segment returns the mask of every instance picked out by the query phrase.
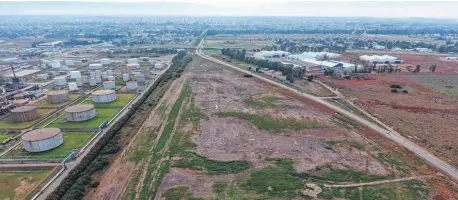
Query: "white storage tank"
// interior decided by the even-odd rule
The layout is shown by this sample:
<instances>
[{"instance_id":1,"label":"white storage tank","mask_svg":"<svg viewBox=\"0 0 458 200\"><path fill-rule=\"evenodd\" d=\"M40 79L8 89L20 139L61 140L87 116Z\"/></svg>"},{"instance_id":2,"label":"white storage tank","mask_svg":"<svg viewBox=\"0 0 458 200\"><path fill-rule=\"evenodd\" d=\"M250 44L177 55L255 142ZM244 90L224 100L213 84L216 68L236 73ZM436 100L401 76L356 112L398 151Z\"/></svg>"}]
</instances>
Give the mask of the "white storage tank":
<instances>
[{"instance_id":1,"label":"white storage tank","mask_svg":"<svg viewBox=\"0 0 458 200\"><path fill-rule=\"evenodd\" d=\"M116 94L114 90L97 90L92 93L92 101L96 103L107 103L112 102L116 100Z\"/></svg>"},{"instance_id":2,"label":"white storage tank","mask_svg":"<svg viewBox=\"0 0 458 200\"><path fill-rule=\"evenodd\" d=\"M101 76L97 76L95 77L96 83L101 83L102 81L102 80Z\"/></svg>"},{"instance_id":3,"label":"white storage tank","mask_svg":"<svg viewBox=\"0 0 458 200\"><path fill-rule=\"evenodd\" d=\"M95 78L96 74L95 72L90 72L90 76L91 78Z\"/></svg>"},{"instance_id":4,"label":"white storage tank","mask_svg":"<svg viewBox=\"0 0 458 200\"><path fill-rule=\"evenodd\" d=\"M103 80L107 80L108 78L108 73L106 71L102 71L104 72L101 72L101 76Z\"/></svg>"},{"instance_id":5,"label":"white storage tank","mask_svg":"<svg viewBox=\"0 0 458 200\"><path fill-rule=\"evenodd\" d=\"M90 80L89 78L89 85L92 86L96 86L97 84L97 82L95 78L91 78Z\"/></svg>"},{"instance_id":6,"label":"white storage tank","mask_svg":"<svg viewBox=\"0 0 458 200\"><path fill-rule=\"evenodd\" d=\"M54 77L54 82L56 86L61 87L66 85L67 83L66 78L64 77L56 77L55 79Z\"/></svg>"},{"instance_id":7,"label":"white storage tank","mask_svg":"<svg viewBox=\"0 0 458 200\"><path fill-rule=\"evenodd\" d=\"M50 103L55 104L64 102L68 100L69 100L69 94L67 90L56 90L54 91L48 91L47 94L47 98Z\"/></svg>"},{"instance_id":8,"label":"white storage tank","mask_svg":"<svg viewBox=\"0 0 458 200\"><path fill-rule=\"evenodd\" d=\"M128 64L138 64L138 59L136 58L132 58L128 59Z\"/></svg>"},{"instance_id":9,"label":"white storage tank","mask_svg":"<svg viewBox=\"0 0 458 200\"><path fill-rule=\"evenodd\" d=\"M111 70L107 70L108 77L109 76L113 76L113 71Z\"/></svg>"},{"instance_id":10,"label":"white storage tank","mask_svg":"<svg viewBox=\"0 0 458 200\"><path fill-rule=\"evenodd\" d=\"M61 64L59 60L54 60L51 62L51 66L53 69L57 69L61 67Z\"/></svg>"},{"instance_id":11,"label":"white storage tank","mask_svg":"<svg viewBox=\"0 0 458 200\"><path fill-rule=\"evenodd\" d=\"M81 78L81 72L79 71L71 71L70 73L70 77L73 79Z\"/></svg>"},{"instance_id":12,"label":"white storage tank","mask_svg":"<svg viewBox=\"0 0 458 200\"><path fill-rule=\"evenodd\" d=\"M81 78L77 78L75 81L75 82L78 87L81 87L83 85L82 80Z\"/></svg>"},{"instance_id":13,"label":"white storage tank","mask_svg":"<svg viewBox=\"0 0 458 200\"><path fill-rule=\"evenodd\" d=\"M142 74L136 74L135 76L135 80L139 83L141 83L145 82L145 76Z\"/></svg>"},{"instance_id":14,"label":"white storage tank","mask_svg":"<svg viewBox=\"0 0 458 200\"><path fill-rule=\"evenodd\" d=\"M113 76L108 76L108 81L115 81L115 77Z\"/></svg>"},{"instance_id":15,"label":"white storage tank","mask_svg":"<svg viewBox=\"0 0 458 200\"><path fill-rule=\"evenodd\" d=\"M102 58L101 60L100 58L100 63L103 65L110 65L111 64L111 60L108 58Z\"/></svg>"},{"instance_id":16,"label":"white storage tank","mask_svg":"<svg viewBox=\"0 0 458 200\"><path fill-rule=\"evenodd\" d=\"M133 90L138 88L138 84L137 81L130 81L126 82L126 85L129 90Z\"/></svg>"},{"instance_id":17,"label":"white storage tank","mask_svg":"<svg viewBox=\"0 0 458 200\"><path fill-rule=\"evenodd\" d=\"M91 63L93 64L89 64L89 69L92 70L98 70L103 68L103 65L99 63Z\"/></svg>"},{"instance_id":18,"label":"white storage tank","mask_svg":"<svg viewBox=\"0 0 458 200\"><path fill-rule=\"evenodd\" d=\"M82 76L82 83L84 84L88 84L89 82L89 77L87 76Z\"/></svg>"},{"instance_id":19,"label":"white storage tank","mask_svg":"<svg viewBox=\"0 0 458 200\"><path fill-rule=\"evenodd\" d=\"M70 66L74 66L74 61L72 60L65 60L65 65Z\"/></svg>"},{"instance_id":20,"label":"white storage tank","mask_svg":"<svg viewBox=\"0 0 458 200\"><path fill-rule=\"evenodd\" d=\"M95 117L96 116L96 112L93 104L79 104L79 105L75 105L67 108L65 109L66 115L66 120L69 121L73 122L78 121L86 121L91 119Z\"/></svg>"},{"instance_id":21,"label":"white storage tank","mask_svg":"<svg viewBox=\"0 0 458 200\"><path fill-rule=\"evenodd\" d=\"M130 75L126 73L122 75L123 81L127 82L128 80L129 82L130 76Z\"/></svg>"},{"instance_id":22,"label":"white storage tank","mask_svg":"<svg viewBox=\"0 0 458 200\"><path fill-rule=\"evenodd\" d=\"M42 129L38 129L30 131L21 136L23 145L25 151L30 152L42 152L50 150L55 148L63 144L64 140L61 130L57 128L40 128Z\"/></svg>"},{"instance_id":23,"label":"white storage tank","mask_svg":"<svg viewBox=\"0 0 458 200\"><path fill-rule=\"evenodd\" d=\"M137 63L129 63L131 64L127 64L127 69L131 70L140 69L140 65Z\"/></svg>"},{"instance_id":24,"label":"white storage tank","mask_svg":"<svg viewBox=\"0 0 458 200\"><path fill-rule=\"evenodd\" d=\"M67 84L69 85L68 86L70 91L74 91L78 90L78 86L77 86L76 82L71 82Z\"/></svg>"},{"instance_id":25,"label":"white storage tank","mask_svg":"<svg viewBox=\"0 0 458 200\"><path fill-rule=\"evenodd\" d=\"M103 88L106 89L115 89L115 82L113 81L104 81L103 84Z\"/></svg>"},{"instance_id":26,"label":"white storage tank","mask_svg":"<svg viewBox=\"0 0 458 200\"><path fill-rule=\"evenodd\" d=\"M102 72L100 70L96 70L95 73L96 78L97 76L101 76Z\"/></svg>"}]
</instances>

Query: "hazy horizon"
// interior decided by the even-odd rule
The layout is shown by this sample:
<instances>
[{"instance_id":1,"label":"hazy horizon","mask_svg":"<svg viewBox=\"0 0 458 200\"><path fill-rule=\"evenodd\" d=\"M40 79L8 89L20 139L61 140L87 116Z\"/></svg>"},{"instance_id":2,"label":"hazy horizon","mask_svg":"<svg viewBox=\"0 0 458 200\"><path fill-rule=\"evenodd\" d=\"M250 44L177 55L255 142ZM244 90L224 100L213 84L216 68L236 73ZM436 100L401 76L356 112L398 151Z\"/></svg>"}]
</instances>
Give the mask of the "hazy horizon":
<instances>
[{"instance_id":1,"label":"hazy horizon","mask_svg":"<svg viewBox=\"0 0 458 200\"><path fill-rule=\"evenodd\" d=\"M458 7L458 2L396 2L392 1L364 2L334 2L326 1L322 2L306 1L296 1L292 0L286 1L261 0L247 1L234 0L229 2L225 1L194 0L144 1L93 1L10 1L0 1L0 15L59 15L104 16L276 16L331 17L363 17L386 18L433 18L458 19L458 12L454 9Z\"/></svg>"}]
</instances>

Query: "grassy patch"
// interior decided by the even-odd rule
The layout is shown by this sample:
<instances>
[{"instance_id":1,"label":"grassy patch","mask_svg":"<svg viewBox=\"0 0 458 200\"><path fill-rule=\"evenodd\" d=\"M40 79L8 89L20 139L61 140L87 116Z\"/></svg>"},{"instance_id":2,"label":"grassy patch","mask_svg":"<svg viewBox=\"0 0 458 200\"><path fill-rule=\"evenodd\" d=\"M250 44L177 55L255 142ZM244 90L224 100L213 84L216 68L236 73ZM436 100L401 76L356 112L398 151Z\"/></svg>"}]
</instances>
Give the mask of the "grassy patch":
<instances>
[{"instance_id":1,"label":"grassy patch","mask_svg":"<svg viewBox=\"0 0 458 200\"><path fill-rule=\"evenodd\" d=\"M185 168L202 171L206 171L210 174L226 174L237 173L245 170L249 168L250 166L249 162L245 161L231 161L227 162L210 160L203 156L197 154L193 152L184 152L180 160L174 161L173 167L181 168Z\"/></svg>"},{"instance_id":2,"label":"grassy patch","mask_svg":"<svg viewBox=\"0 0 458 200\"><path fill-rule=\"evenodd\" d=\"M365 148L364 144L361 144L360 142L352 140L341 140L337 141L325 141L322 145L327 149L334 149L332 148L336 145L345 145L349 147L350 148L355 148L359 150L364 150Z\"/></svg>"},{"instance_id":3,"label":"grassy patch","mask_svg":"<svg viewBox=\"0 0 458 200\"><path fill-rule=\"evenodd\" d=\"M275 106L275 101L276 101L280 98L273 96L264 96L263 98L257 99L251 98L244 100L244 103L248 105L249 106L257 108L264 108L271 107Z\"/></svg>"},{"instance_id":4,"label":"grassy patch","mask_svg":"<svg viewBox=\"0 0 458 200\"><path fill-rule=\"evenodd\" d=\"M454 88L443 88L445 89L440 89L439 92L446 95L453 96L458 96L458 89Z\"/></svg>"},{"instance_id":5,"label":"grassy patch","mask_svg":"<svg viewBox=\"0 0 458 200\"><path fill-rule=\"evenodd\" d=\"M213 193L217 194L221 194L221 193L225 192L228 186L228 183L223 181L219 181L212 185L212 187Z\"/></svg>"},{"instance_id":6,"label":"grassy patch","mask_svg":"<svg viewBox=\"0 0 458 200\"><path fill-rule=\"evenodd\" d=\"M119 108L109 108L111 109L105 108L97 108L96 111L96 117L87 121L79 122L66 122L66 117L67 116L63 115L59 117L53 122L46 127L67 128L97 128L103 121L108 120L109 120L118 112Z\"/></svg>"},{"instance_id":7,"label":"grassy patch","mask_svg":"<svg viewBox=\"0 0 458 200\"><path fill-rule=\"evenodd\" d=\"M317 120L310 119L306 121L298 121L292 118L288 118L276 119L266 116L251 114L236 112L220 112L216 114L222 117L235 117L241 119L247 120L254 124L258 128L264 130L275 132L279 132L285 129L297 130L325 128L327 126L316 121Z\"/></svg>"},{"instance_id":8,"label":"grassy patch","mask_svg":"<svg viewBox=\"0 0 458 200\"><path fill-rule=\"evenodd\" d=\"M95 132L63 132L64 143L58 147L44 152L34 153L29 153L22 149L22 148L9 153L4 157L26 157L40 159L62 159L72 150L81 148L89 139L93 134Z\"/></svg>"},{"instance_id":9,"label":"grassy patch","mask_svg":"<svg viewBox=\"0 0 458 200\"><path fill-rule=\"evenodd\" d=\"M395 169L401 173L401 175L408 175L410 170L409 169L408 165L405 162L402 154L397 152L393 152L391 153L380 153L379 156L380 160L384 162L386 164L390 166Z\"/></svg>"},{"instance_id":10,"label":"grassy patch","mask_svg":"<svg viewBox=\"0 0 458 200\"><path fill-rule=\"evenodd\" d=\"M39 171L35 172L24 172L12 173L0 172L0 185L1 183L0 192L0 199L21 199L25 198L33 187L34 187L48 175L50 171Z\"/></svg>"},{"instance_id":11,"label":"grassy patch","mask_svg":"<svg viewBox=\"0 0 458 200\"><path fill-rule=\"evenodd\" d=\"M11 137L15 135L16 134L5 134L1 133L0 136L0 143L5 140L10 138Z\"/></svg>"},{"instance_id":12,"label":"grassy patch","mask_svg":"<svg viewBox=\"0 0 458 200\"><path fill-rule=\"evenodd\" d=\"M413 180L400 183L389 184L374 186L364 186L362 193L362 200L369 200L376 199L385 200L399 199L408 200L425 200L429 199L429 188L424 185L421 181L416 180Z\"/></svg>"},{"instance_id":13,"label":"grassy patch","mask_svg":"<svg viewBox=\"0 0 458 200\"><path fill-rule=\"evenodd\" d=\"M151 129L153 130L149 130L147 134L143 134L138 137L135 142L137 144L132 148L134 149L129 149L129 151L127 155L128 160L137 163L143 160L149 152L151 148L151 141L154 141L154 139L157 135L157 129Z\"/></svg>"},{"instance_id":14,"label":"grassy patch","mask_svg":"<svg viewBox=\"0 0 458 200\"><path fill-rule=\"evenodd\" d=\"M180 200L184 198L185 197L190 198L188 197L192 195L189 192L189 187L175 187L177 188L173 188L169 189L162 194L162 198L163 197L167 200Z\"/></svg>"},{"instance_id":15,"label":"grassy patch","mask_svg":"<svg viewBox=\"0 0 458 200\"><path fill-rule=\"evenodd\" d=\"M220 49L212 48L204 48L203 50L204 54L221 54L221 50Z\"/></svg>"},{"instance_id":16,"label":"grassy patch","mask_svg":"<svg viewBox=\"0 0 458 200\"><path fill-rule=\"evenodd\" d=\"M359 190L357 187L343 188L328 188L322 187L322 191L323 190L317 197L320 199L325 199L342 198L350 200L360 200L360 197Z\"/></svg>"}]
</instances>

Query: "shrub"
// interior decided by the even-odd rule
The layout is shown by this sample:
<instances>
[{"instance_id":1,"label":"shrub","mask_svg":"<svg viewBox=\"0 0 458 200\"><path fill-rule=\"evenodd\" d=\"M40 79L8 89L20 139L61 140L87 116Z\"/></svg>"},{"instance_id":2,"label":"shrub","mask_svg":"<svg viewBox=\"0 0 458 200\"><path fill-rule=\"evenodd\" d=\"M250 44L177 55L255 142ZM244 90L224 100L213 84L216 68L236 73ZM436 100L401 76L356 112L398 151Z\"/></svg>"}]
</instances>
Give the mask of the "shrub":
<instances>
[{"instance_id":1,"label":"shrub","mask_svg":"<svg viewBox=\"0 0 458 200\"><path fill-rule=\"evenodd\" d=\"M392 89L391 90L392 93L397 93L398 91L398 90L394 88Z\"/></svg>"},{"instance_id":2,"label":"shrub","mask_svg":"<svg viewBox=\"0 0 458 200\"><path fill-rule=\"evenodd\" d=\"M393 88L399 89L403 88L399 85L397 84L394 84L390 85L390 88Z\"/></svg>"}]
</instances>

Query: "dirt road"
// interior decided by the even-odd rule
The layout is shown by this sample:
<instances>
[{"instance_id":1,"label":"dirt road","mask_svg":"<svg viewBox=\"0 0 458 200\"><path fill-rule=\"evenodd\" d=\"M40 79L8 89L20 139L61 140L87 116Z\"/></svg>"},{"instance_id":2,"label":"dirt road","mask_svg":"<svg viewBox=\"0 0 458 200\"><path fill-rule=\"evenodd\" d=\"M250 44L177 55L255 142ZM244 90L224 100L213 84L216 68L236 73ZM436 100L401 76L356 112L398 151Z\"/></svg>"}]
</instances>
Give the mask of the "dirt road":
<instances>
[{"instance_id":1,"label":"dirt road","mask_svg":"<svg viewBox=\"0 0 458 200\"><path fill-rule=\"evenodd\" d=\"M249 74L256 78L260 79L269 84L275 86L279 87L283 89L288 90L296 94L327 107L349 118L358 122L363 125L368 127L389 139L411 151L417 155L425 160L433 166L445 173L451 177L456 181L458 181L458 170L444 161L435 156L423 148L417 145L393 130L388 130L383 128L378 125L371 122L359 116L319 98L305 93L299 92L296 90L284 85L263 77L249 71L244 70L232 65L214 58L205 55L201 52L201 48L204 40L203 38L202 40L196 49L197 55L205 59L218 63L236 70L246 74Z\"/></svg>"}]
</instances>

